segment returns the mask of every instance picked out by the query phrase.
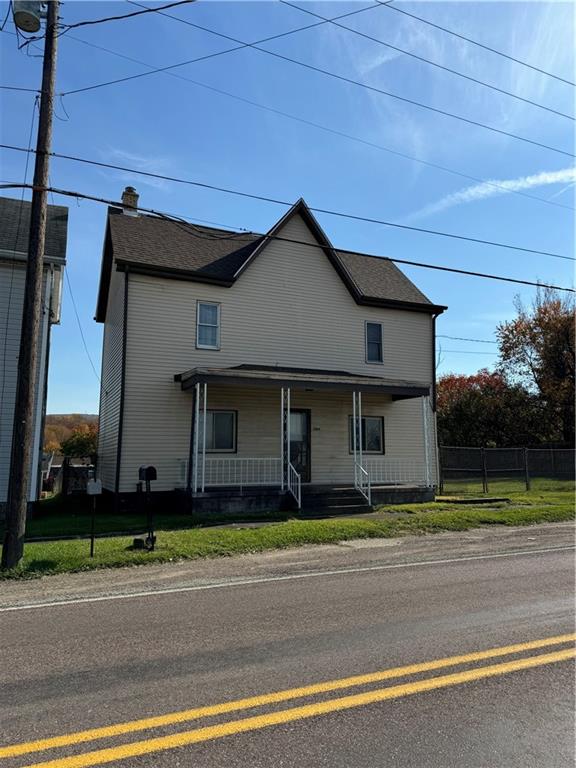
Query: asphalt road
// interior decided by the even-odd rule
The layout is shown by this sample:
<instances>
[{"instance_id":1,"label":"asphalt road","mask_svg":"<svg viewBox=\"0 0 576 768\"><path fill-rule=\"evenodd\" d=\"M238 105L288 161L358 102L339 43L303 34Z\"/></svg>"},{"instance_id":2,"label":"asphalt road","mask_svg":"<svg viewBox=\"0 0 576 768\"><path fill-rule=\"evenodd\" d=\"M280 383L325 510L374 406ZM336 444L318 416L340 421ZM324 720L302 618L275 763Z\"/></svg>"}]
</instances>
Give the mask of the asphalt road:
<instances>
[{"instance_id":1,"label":"asphalt road","mask_svg":"<svg viewBox=\"0 0 576 768\"><path fill-rule=\"evenodd\" d=\"M151 768L173 766L280 766L405 767L552 768L574 765L573 672L574 594L573 527L561 525L453 535L339 547L313 548L204 563L150 568L0 586L0 706L0 765L64 768L107 764ZM115 731L77 736L78 732L121 723ZM138 724L135 720L167 715L162 722ZM243 702L244 698L277 693L266 701ZM303 692L300 688L328 681L333 683ZM63 741L51 745L44 740L59 736ZM188 710L223 704L194 714Z\"/></svg>"}]
</instances>

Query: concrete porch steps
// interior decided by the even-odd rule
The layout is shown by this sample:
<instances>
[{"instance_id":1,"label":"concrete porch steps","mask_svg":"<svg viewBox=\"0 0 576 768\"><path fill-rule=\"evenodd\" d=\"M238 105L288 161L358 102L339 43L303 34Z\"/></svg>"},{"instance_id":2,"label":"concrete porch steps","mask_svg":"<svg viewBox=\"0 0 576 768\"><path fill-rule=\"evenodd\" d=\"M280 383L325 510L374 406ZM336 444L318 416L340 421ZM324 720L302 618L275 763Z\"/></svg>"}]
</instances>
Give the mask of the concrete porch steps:
<instances>
[{"instance_id":1,"label":"concrete porch steps","mask_svg":"<svg viewBox=\"0 0 576 768\"><path fill-rule=\"evenodd\" d=\"M308 517L320 516L318 517L345 515L370 512L371 507L361 493L353 487L337 487L315 486L302 488L302 504L301 515Z\"/></svg>"}]
</instances>

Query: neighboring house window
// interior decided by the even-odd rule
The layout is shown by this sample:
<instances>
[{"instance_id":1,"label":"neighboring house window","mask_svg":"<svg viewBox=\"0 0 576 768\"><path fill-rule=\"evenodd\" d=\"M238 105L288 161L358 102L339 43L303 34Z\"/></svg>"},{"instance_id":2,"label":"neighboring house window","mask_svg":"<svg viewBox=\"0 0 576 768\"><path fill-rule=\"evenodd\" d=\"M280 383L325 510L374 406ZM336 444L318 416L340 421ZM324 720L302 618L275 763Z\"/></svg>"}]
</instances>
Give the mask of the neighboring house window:
<instances>
[{"instance_id":1,"label":"neighboring house window","mask_svg":"<svg viewBox=\"0 0 576 768\"><path fill-rule=\"evenodd\" d=\"M236 452L236 411L207 411L206 416L206 450L209 452Z\"/></svg>"},{"instance_id":2,"label":"neighboring house window","mask_svg":"<svg viewBox=\"0 0 576 768\"><path fill-rule=\"evenodd\" d=\"M216 303L198 302L197 307L197 326L196 345L199 348L212 349L220 349L220 305Z\"/></svg>"},{"instance_id":3,"label":"neighboring house window","mask_svg":"<svg viewBox=\"0 0 576 768\"><path fill-rule=\"evenodd\" d=\"M383 363L382 337L382 326L380 323L366 322L366 360L370 363Z\"/></svg>"},{"instance_id":4,"label":"neighboring house window","mask_svg":"<svg viewBox=\"0 0 576 768\"><path fill-rule=\"evenodd\" d=\"M362 424L362 452L370 454L385 454L384 441L384 418L380 416L367 416L361 418ZM354 429L353 417L349 416L349 447L350 453L353 453L354 440L353 427ZM358 451L360 446L356 446Z\"/></svg>"}]
</instances>

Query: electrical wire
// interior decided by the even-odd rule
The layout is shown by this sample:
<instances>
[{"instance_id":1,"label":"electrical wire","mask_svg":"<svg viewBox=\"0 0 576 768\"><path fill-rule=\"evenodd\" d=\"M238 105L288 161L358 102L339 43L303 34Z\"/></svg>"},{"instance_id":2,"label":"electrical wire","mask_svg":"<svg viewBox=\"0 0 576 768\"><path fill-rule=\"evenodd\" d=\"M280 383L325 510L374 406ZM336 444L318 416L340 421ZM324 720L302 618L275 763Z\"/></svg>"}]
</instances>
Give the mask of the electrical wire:
<instances>
[{"instance_id":1,"label":"electrical wire","mask_svg":"<svg viewBox=\"0 0 576 768\"><path fill-rule=\"evenodd\" d=\"M241 41L235 41L241 44L231 48L198 57L175 64L153 69L150 71L120 78L65 92L61 95L72 95L136 79L149 75L166 72L194 63L214 58L250 47L260 43L269 42L289 36L293 34L320 26L329 22L321 21L269 36L253 43L245 43ZM205 29L182 18L158 11L160 15L196 28ZM344 18L376 8L378 6L369 6L334 17L338 19ZM148 7L137 3L129 3L142 8ZM220 33L213 32L214 36Z\"/></svg>"},{"instance_id":2,"label":"electrical wire","mask_svg":"<svg viewBox=\"0 0 576 768\"><path fill-rule=\"evenodd\" d=\"M22 87L4 85L0 85L0 89L5 90L12 91L25 92L40 93L42 92L38 89Z\"/></svg>"},{"instance_id":3,"label":"electrical wire","mask_svg":"<svg viewBox=\"0 0 576 768\"><path fill-rule=\"evenodd\" d=\"M437 163L432 162L350 134L336 129L269 106L190 78L171 71L164 74L204 89L294 121L317 129L388 153L461 178L490 186L508 194L514 194L529 199L573 211L574 207L522 191L508 188L494 181L477 177ZM143 61L81 39L71 35L69 39L104 52L153 69L154 66Z\"/></svg>"},{"instance_id":4,"label":"electrical wire","mask_svg":"<svg viewBox=\"0 0 576 768\"><path fill-rule=\"evenodd\" d=\"M443 334L437 334L437 338L447 338L447 339L463 341L480 343L491 344L498 344L498 342L494 340L477 339L473 338L459 337Z\"/></svg>"},{"instance_id":5,"label":"electrical wire","mask_svg":"<svg viewBox=\"0 0 576 768\"><path fill-rule=\"evenodd\" d=\"M94 374L100 384L101 383L101 379L97 371L87 345L81 322L77 308L71 284L67 269L64 269L69 292L78 327L84 348Z\"/></svg>"},{"instance_id":6,"label":"electrical wire","mask_svg":"<svg viewBox=\"0 0 576 768\"><path fill-rule=\"evenodd\" d=\"M539 288L549 288L563 292L576 293L575 289L570 287L553 285L539 281L533 281L455 268L393 257L384 257L373 254L346 249L331 247L337 253L361 256L371 258L385 259L391 262L444 272L465 275L523 285L533 286ZM119 208L124 207L121 202L73 191L50 187L36 187L32 184L6 183L0 185L0 189L11 189L18 188L39 189L68 197L88 200ZM325 250L325 246L321 244L273 235L261 235L264 241L277 241ZM184 218L175 214L171 214L153 209L137 206L137 210L177 223L189 224ZM187 230L191 236L198 237L189 227Z\"/></svg>"},{"instance_id":7,"label":"electrical wire","mask_svg":"<svg viewBox=\"0 0 576 768\"><path fill-rule=\"evenodd\" d=\"M111 21L121 20L138 16L148 13L157 13L163 10L192 3L197 0L179 0L157 8L148 8L142 11L134 12L118 16L113 16L92 20L87 20L72 24L62 24L61 26L63 30L62 34L66 33L69 30L84 26L94 25Z\"/></svg>"},{"instance_id":8,"label":"electrical wire","mask_svg":"<svg viewBox=\"0 0 576 768\"><path fill-rule=\"evenodd\" d=\"M479 355L477 354L486 355L492 355L497 356L500 354L497 352L480 351L472 350L457 350L440 348L436 351L442 353L464 354L468 354Z\"/></svg>"},{"instance_id":9,"label":"electrical wire","mask_svg":"<svg viewBox=\"0 0 576 768\"><path fill-rule=\"evenodd\" d=\"M164 74L220 95L285 118L331 134L402 158L470 181L487 185L508 194L512 194L559 208L574 211L574 207L569 205L522 191L510 189L494 181L471 175L447 166L432 162L350 134L339 130L269 106L193 79L172 71L166 71ZM154 65L107 48L70 35L70 39L87 46L149 68L155 69ZM62 96L60 105L64 108Z\"/></svg>"},{"instance_id":10,"label":"electrical wire","mask_svg":"<svg viewBox=\"0 0 576 768\"><path fill-rule=\"evenodd\" d=\"M0 25L0 31L3 31L7 23L11 13L12 9L12 0L10 0L5 17L1 24Z\"/></svg>"},{"instance_id":11,"label":"electrical wire","mask_svg":"<svg viewBox=\"0 0 576 768\"><path fill-rule=\"evenodd\" d=\"M552 78L570 85L575 86L574 82L519 59L473 39L423 18L391 4L391 2L382 2L382 0L373 0L380 5L415 19L429 26L433 27L467 42L489 51L500 56Z\"/></svg>"},{"instance_id":12,"label":"electrical wire","mask_svg":"<svg viewBox=\"0 0 576 768\"><path fill-rule=\"evenodd\" d=\"M249 47L283 61L288 62L348 84L363 88L371 92L377 93L465 123L542 148L571 157L576 157L573 153L543 143L457 114L368 84L330 71L288 56L260 47L261 43L271 40L271 38L250 43L201 25L161 12L162 15L192 27L240 44L240 47ZM101 87L125 80L131 80L141 77L146 77L156 72L152 70L117 81L110 81L66 92L62 95L69 95ZM167 67L160 68L156 71L163 71L193 63L192 60ZM233 48L204 58L210 58L239 49ZM144 8L148 7L132 0L126 0L132 5Z\"/></svg>"},{"instance_id":13,"label":"electrical wire","mask_svg":"<svg viewBox=\"0 0 576 768\"><path fill-rule=\"evenodd\" d=\"M465 241L495 247L550 257L570 261L576 261L575 257L570 257L566 255L468 236L388 221L318 207L310 206L310 210L314 212L341 218L384 226L436 236ZM131 168L124 166L53 152L49 152L49 156L81 163L107 168L191 186L277 205L290 207L291 203L287 201L200 182ZM24 152L36 152L36 150L28 150L24 148L0 143L0 148Z\"/></svg>"},{"instance_id":14,"label":"electrical wire","mask_svg":"<svg viewBox=\"0 0 576 768\"><path fill-rule=\"evenodd\" d=\"M575 117L515 93L511 92L489 83L451 68L407 50L391 44L387 42L358 30L337 22L287 0L278 0L283 4L290 7L312 16L328 22L339 28L349 31L355 35L379 44L387 48L401 53L420 61L504 95L505 95L570 120L574 121Z\"/></svg>"}]
</instances>

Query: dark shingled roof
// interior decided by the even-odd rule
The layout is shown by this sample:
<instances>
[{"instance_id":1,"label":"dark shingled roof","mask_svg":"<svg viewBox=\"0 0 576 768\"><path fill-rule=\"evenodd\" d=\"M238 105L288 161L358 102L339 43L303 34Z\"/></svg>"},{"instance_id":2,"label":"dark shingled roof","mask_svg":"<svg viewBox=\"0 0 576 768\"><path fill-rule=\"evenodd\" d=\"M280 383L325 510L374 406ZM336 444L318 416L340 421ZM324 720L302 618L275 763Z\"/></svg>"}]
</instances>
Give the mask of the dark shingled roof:
<instances>
[{"instance_id":1,"label":"dark shingled roof","mask_svg":"<svg viewBox=\"0 0 576 768\"><path fill-rule=\"evenodd\" d=\"M96 320L104 321L108 289L113 258L120 267L153 274L172 275L229 286L237 279L242 279L242 274L265 244L267 238L282 238L281 231L283 224L296 213L302 216L357 303L362 304L406 308L432 313L442 312L446 307L433 304L389 259L335 250L303 200L299 200L274 226L267 234L243 233L183 223L148 215L128 215L115 208L109 209L108 228L105 245Z\"/></svg>"},{"instance_id":2,"label":"dark shingled roof","mask_svg":"<svg viewBox=\"0 0 576 768\"><path fill-rule=\"evenodd\" d=\"M429 300L393 262L386 258L347 252L346 253L336 250L336 254L360 292L365 298L383 299L385 298L422 304L432 304Z\"/></svg>"},{"instance_id":3,"label":"dark shingled roof","mask_svg":"<svg viewBox=\"0 0 576 768\"><path fill-rule=\"evenodd\" d=\"M27 254L30 222L31 202L8 198L0 197L0 250ZM68 208L64 206L48 205L48 215L45 248L45 258L52 258L65 259L66 255L68 216Z\"/></svg>"},{"instance_id":4,"label":"dark shingled roof","mask_svg":"<svg viewBox=\"0 0 576 768\"><path fill-rule=\"evenodd\" d=\"M119 261L162 269L184 270L225 280L232 280L236 271L246 260L263 236L250 233L238 233L182 223L145 215L135 216L125 215L113 209L109 218L110 233L113 246L114 258Z\"/></svg>"}]
</instances>

